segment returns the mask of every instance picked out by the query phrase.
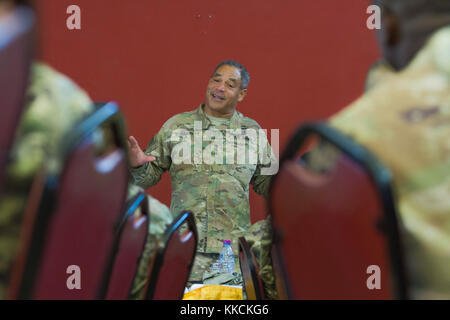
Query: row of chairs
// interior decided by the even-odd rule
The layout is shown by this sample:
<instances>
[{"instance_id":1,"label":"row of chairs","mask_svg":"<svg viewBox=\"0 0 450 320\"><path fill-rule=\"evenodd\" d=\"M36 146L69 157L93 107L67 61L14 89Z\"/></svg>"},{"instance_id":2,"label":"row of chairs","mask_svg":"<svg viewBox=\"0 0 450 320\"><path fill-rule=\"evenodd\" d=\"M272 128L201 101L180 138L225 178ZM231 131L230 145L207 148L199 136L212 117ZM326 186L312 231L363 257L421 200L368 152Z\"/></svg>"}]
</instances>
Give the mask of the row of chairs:
<instances>
[{"instance_id":1,"label":"row of chairs","mask_svg":"<svg viewBox=\"0 0 450 320\"><path fill-rule=\"evenodd\" d=\"M289 142L280 159L280 170L271 183L268 201L268 207L272 218L273 240L271 255L278 293L280 299L408 299L407 279L399 230L399 223L392 190L392 175L369 151L325 123L310 123L301 126ZM240 260L245 289L249 299L264 299L264 291L257 270L257 264L243 237L240 241ZM319 161L326 170L322 172L316 168ZM316 152L316 157L305 158L305 152L309 150L306 155ZM320 154L320 148L334 151Z\"/></svg>"},{"instance_id":2,"label":"row of chairs","mask_svg":"<svg viewBox=\"0 0 450 320\"><path fill-rule=\"evenodd\" d=\"M151 220L151 210L147 196L142 192L126 203L129 177L124 121L116 103L98 103L93 113L78 124L62 140L59 157L61 169L54 171L42 170L36 174L27 201L22 224L19 247L12 270L7 297L11 299L126 299L130 297L131 288L143 255L145 244L149 236L149 224ZM1 21L0 40L0 104L2 111L2 119L0 129L0 189L5 183L5 172L16 129L23 109L31 61L34 18L30 9L18 8L7 21ZM149 263L143 299L181 299L194 259L198 238L193 214L187 211L181 213L167 229L161 242L156 244ZM99 144L97 132L102 132L105 139ZM79 276L79 286L73 286L77 281L75 276Z\"/></svg>"},{"instance_id":3,"label":"row of chairs","mask_svg":"<svg viewBox=\"0 0 450 320\"><path fill-rule=\"evenodd\" d=\"M40 172L33 183L25 213L19 250L11 278L9 294L9 299L126 299L130 297L131 287L139 266L147 239L151 214L147 196L141 192L125 204L128 182L127 158L123 133L123 122L115 103L108 103L99 108L66 137L63 155L63 169L57 173ZM147 299L181 299L193 263L197 241L197 233L193 214L187 211L180 214L167 229L162 244L157 244L148 267L149 271L143 296ZM97 156L94 134L98 128L110 128L114 134L114 141L121 142L113 148L109 146L107 155ZM81 288L71 288L68 284L68 267L74 265L80 269ZM183 235L179 231L182 225L188 225Z\"/></svg>"},{"instance_id":4,"label":"row of chairs","mask_svg":"<svg viewBox=\"0 0 450 320\"><path fill-rule=\"evenodd\" d=\"M268 204L274 231L272 258L280 298L297 299L386 299L407 297L406 276L389 171L366 150L323 123L304 125L297 131L281 157L279 173L272 182ZM140 194L125 205L128 176L123 120L115 103L98 104L96 111L78 126L63 140L67 142L61 153L61 159L64 164L62 171L55 174L41 172L36 176L27 205L18 257L12 276L9 297L27 299L126 299L140 260L148 232L150 215L146 195ZM0 189L3 185L4 173L15 132L22 110L30 65L34 18L29 10L19 9L0 32L0 103L2 110L2 125L0 129ZM170 227L150 264L145 296L149 299L180 298L193 260L197 238L192 212L182 212ZM332 167L326 174L312 173L299 159L299 151L309 147L312 138L332 145L340 151ZM242 237L239 242L241 268L245 283L248 299L265 299L262 282L258 275L258 264ZM98 155L93 136L95 131L107 126L114 137L107 153ZM69 290L67 284L67 267L73 265L81 266L82 290ZM380 289L368 288L369 266L376 266L381 270ZM187 233L180 235L178 231L182 224L188 224ZM141 214L135 214L139 206Z\"/></svg>"}]
</instances>

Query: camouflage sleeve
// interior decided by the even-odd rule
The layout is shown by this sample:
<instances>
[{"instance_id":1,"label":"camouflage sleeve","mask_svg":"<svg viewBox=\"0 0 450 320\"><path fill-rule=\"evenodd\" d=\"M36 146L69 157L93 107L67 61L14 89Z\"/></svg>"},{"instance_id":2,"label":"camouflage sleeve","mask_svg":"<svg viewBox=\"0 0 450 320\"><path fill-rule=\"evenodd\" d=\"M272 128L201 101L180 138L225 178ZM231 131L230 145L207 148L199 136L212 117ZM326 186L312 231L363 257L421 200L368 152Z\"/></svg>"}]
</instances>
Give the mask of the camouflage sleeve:
<instances>
[{"instance_id":1,"label":"camouflage sleeve","mask_svg":"<svg viewBox=\"0 0 450 320\"><path fill-rule=\"evenodd\" d=\"M167 130L164 125L157 134L151 140L144 152L145 154L154 156L156 160L152 162L136 168L130 168L130 172L133 179L133 183L138 186L147 189L157 184L161 178L163 173L170 168L171 162L170 152L168 143L166 143Z\"/></svg>"},{"instance_id":2,"label":"camouflage sleeve","mask_svg":"<svg viewBox=\"0 0 450 320\"><path fill-rule=\"evenodd\" d=\"M276 174L278 170L278 161L266 137L265 136L262 145L264 149L260 150L261 146L258 146L258 153L260 157L257 166L256 170L251 179L250 182L255 192L265 198L267 198L272 176Z\"/></svg>"},{"instance_id":3,"label":"camouflage sleeve","mask_svg":"<svg viewBox=\"0 0 450 320\"><path fill-rule=\"evenodd\" d=\"M261 169L262 168L258 167L250 182L252 185L254 191L265 198L267 198L270 184L272 176L270 175L262 175L261 173Z\"/></svg>"}]
</instances>

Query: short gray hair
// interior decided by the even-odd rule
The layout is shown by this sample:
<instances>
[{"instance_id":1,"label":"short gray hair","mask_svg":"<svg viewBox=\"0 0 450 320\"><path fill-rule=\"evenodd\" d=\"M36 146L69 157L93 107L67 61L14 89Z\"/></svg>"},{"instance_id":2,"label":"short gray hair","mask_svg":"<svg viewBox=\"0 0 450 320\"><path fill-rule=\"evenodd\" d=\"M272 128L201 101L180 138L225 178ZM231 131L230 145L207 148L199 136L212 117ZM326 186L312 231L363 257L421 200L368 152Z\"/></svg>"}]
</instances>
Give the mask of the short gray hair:
<instances>
[{"instance_id":1,"label":"short gray hair","mask_svg":"<svg viewBox=\"0 0 450 320\"><path fill-rule=\"evenodd\" d=\"M250 81L250 76L246 68L241 64L234 60L225 60L218 64L215 68L212 74L212 77L215 73L221 66L228 65L236 68L239 69L241 77L241 88L246 89Z\"/></svg>"}]
</instances>

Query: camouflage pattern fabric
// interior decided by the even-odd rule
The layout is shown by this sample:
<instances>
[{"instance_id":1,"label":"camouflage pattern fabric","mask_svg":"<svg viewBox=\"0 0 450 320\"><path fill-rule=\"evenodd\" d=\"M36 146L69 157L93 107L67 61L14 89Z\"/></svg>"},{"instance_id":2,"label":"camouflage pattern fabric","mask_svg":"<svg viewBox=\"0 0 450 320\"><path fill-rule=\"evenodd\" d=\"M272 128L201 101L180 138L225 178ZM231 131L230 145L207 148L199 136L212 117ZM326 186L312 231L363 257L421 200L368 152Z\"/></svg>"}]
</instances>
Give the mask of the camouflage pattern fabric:
<instances>
[{"instance_id":1,"label":"camouflage pattern fabric","mask_svg":"<svg viewBox=\"0 0 450 320\"><path fill-rule=\"evenodd\" d=\"M252 225L245 237L248 244L255 257L258 264L260 278L262 282L265 299L273 300L278 298L275 279L273 271L271 256L272 240L271 218L270 214L266 219L259 221Z\"/></svg>"},{"instance_id":2,"label":"camouflage pattern fabric","mask_svg":"<svg viewBox=\"0 0 450 320\"><path fill-rule=\"evenodd\" d=\"M390 75L388 80L379 83L358 100L331 119L331 124L364 145L382 160L392 171L394 179L394 188L402 227L401 231L406 253L413 298L450 298L450 130L450 25L440 30L433 35L407 68L395 74Z\"/></svg>"},{"instance_id":3,"label":"camouflage pattern fabric","mask_svg":"<svg viewBox=\"0 0 450 320\"><path fill-rule=\"evenodd\" d=\"M35 63L31 67L30 82L26 97L26 104L17 133L11 156L11 163L7 169L8 184L0 201L0 300L4 297L12 263L17 248L23 211L28 192L34 175L45 163L49 170L56 170L58 166L57 161L57 152L60 140L76 122L92 111L91 101L87 94L66 77L43 64Z\"/></svg>"},{"instance_id":4,"label":"camouflage pattern fabric","mask_svg":"<svg viewBox=\"0 0 450 320\"><path fill-rule=\"evenodd\" d=\"M267 195L270 179L270 175L262 175L261 171L264 165L258 162L253 164L249 161L239 165L236 158L239 153L246 150L261 151L254 140L245 138L247 129L259 130L260 126L253 120L246 117L236 111L232 117L226 121L222 119L215 121L210 117L206 116L201 105L198 109L176 115L168 120L150 142L144 153L156 157L155 161L130 170L136 184L146 189L156 184L167 169L171 175L172 191L171 211L175 216L185 209L193 212L195 216L199 235L198 254L220 253L224 240L232 240L231 245L236 257L238 252L238 238L246 233L250 226L249 191L249 184L253 185L254 190L261 195ZM212 150L210 141L205 141L200 138L200 147L195 147L199 132L204 136L211 133L226 136L226 129L236 130L233 135L236 151L234 165L224 160L222 162L213 160L217 155L222 159L226 158L224 154L220 154L218 149ZM205 260L198 255L194 265L190 281L203 281L201 275L207 267ZM184 150L188 155L185 162L173 162L173 157L179 155L178 145L181 140L190 142L190 150ZM265 150L269 155L271 150L266 137ZM173 139L176 132L178 139ZM209 154L204 152L210 150Z\"/></svg>"},{"instance_id":5,"label":"camouflage pattern fabric","mask_svg":"<svg viewBox=\"0 0 450 320\"><path fill-rule=\"evenodd\" d=\"M190 281L194 281L191 279L200 279L198 280L193 280L198 283L199 282L204 284L219 285L243 285L242 277L240 273L239 263L237 254L235 257L235 263L233 273L223 273L216 271L211 270L211 266L219 260L219 253L205 253L197 252L195 258L195 267L191 272L190 277ZM191 283L189 281L188 287Z\"/></svg>"},{"instance_id":6,"label":"camouflage pattern fabric","mask_svg":"<svg viewBox=\"0 0 450 320\"><path fill-rule=\"evenodd\" d=\"M391 76L395 75L395 71L383 58L373 64L369 70L366 78L365 87L365 92L373 88L378 84L388 81Z\"/></svg>"},{"instance_id":7,"label":"camouflage pattern fabric","mask_svg":"<svg viewBox=\"0 0 450 320\"><path fill-rule=\"evenodd\" d=\"M33 63L29 88L27 93L26 104L13 148L11 163L7 172L9 184L0 202L0 299L3 299L8 282L10 271L19 240L21 221L29 189L36 172L45 164L47 170L58 170L60 165L58 161L58 148L61 139L78 122L93 111L92 102L87 94L66 77L47 66L39 63ZM148 195L150 214L149 233L141 262L138 269L131 293L131 297L136 299L141 298L142 290L149 268L150 259L167 226L173 219L171 212L166 206ZM129 185L128 198L132 197L140 190L137 186ZM97 137L98 142L103 141L99 130Z\"/></svg>"},{"instance_id":8,"label":"camouflage pattern fabric","mask_svg":"<svg viewBox=\"0 0 450 320\"><path fill-rule=\"evenodd\" d=\"M147 237L145 245L132 287L130 293L130 299L143 299L144 289L147 284L148 277L150 270L151 262L159 246L163 245L162 239L168 225L174 220L171 212L167 206L161 203L156 199L148 195L150 217L149 218L149 233ZM135 196L141 189L133 185L129 185L127 200ZM139 214L140 209L139 207L135 214Z\"/></svg>"}]
</instances>

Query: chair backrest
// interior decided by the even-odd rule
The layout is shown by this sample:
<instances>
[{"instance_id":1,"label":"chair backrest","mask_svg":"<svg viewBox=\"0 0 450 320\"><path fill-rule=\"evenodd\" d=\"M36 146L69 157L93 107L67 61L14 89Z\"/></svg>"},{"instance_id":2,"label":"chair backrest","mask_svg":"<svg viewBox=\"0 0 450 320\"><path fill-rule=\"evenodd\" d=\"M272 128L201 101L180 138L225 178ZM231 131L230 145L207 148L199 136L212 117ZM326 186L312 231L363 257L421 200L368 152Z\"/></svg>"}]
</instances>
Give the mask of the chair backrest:
<instances>
[{"instance_id":1,"label":"chair backrest","mask_svg":"<svg viewBox=\"0 0 450 320\"><path fill-rule=\"evenodd\" d=\"M284 286L290 299L406 299L406 277L401 246L398 231L398 225L391 187L391 174L370 152L342 134L323 123L306 124L298 130L282 155L279 174L272 181L269 198L269 207L272 217L277 263L283 270ZM319 138L319 143L328 145L336 151L333 162L324 175L311 171L297 159L297 152L310 137Z\"/></svg>"},{"instance_id":2,"label":"chair backrest","mask_svg":"<svg viewBox=\"0 0 450 320\"><path fill-rule=\"evenodd\" d=\"M149 216L150 218L149 209L148 198L142 191L128 202L124 218L116 236L116 251L114 264L111 277L108 288L106 299L111 300L123 300L128 299L133 281L136 274L140 258L145 246L145 242L148 234ZM140 211L136 210L141 207Z\"/></svg>"},{"instance_id":3,"label":"chair backrest","mask_svg":"<svg viewBox=\"0 0 450 320\"><path fill-rule=\"evenodd\" d=\"M112 264L114 238L123 213L128 181L128 175L124 125L116 104L110 103L98 109L83 121L66 137L61 141L65 142L61 148L62 169L57 173L44 176L42 187L33 186L32 194L27 205L18 257L11 279L9 297L15 299L97 299L104 298ZM99 154L99 145L95 143L98 130L113 130L114 146L106 145L108 152Z\"/></svg>"},{"instance_id":4,"label":"chair backrest","mask_svg":"<svg viewBox=\"0 0 450 320\"><path fill-rule=\"evenodd\" d=\"M245 292L248 300L264 300L264 293L260 276L259 277L258 265L254 255L249 248L248 244L244 236L238 239L239 243L239 258L240 268L243 279Z\"/></svg>"},{"instance_id":5,"label":"chair backrest","mask_svg":"<svg viewBox=\"0 0 450 320\"><path fill-rule=\"evenodd\" d=\"M3 178L5 167L7 163L9 152L12 145L18 122L24 106L25 98L25 94L28 84L29 72L32 55L32 45L34 21L34 16L30 9L20 7L5 18L0 20L0 108L1 112L0 123L0 189L3 184Z\"/></svg>"},{"instance_id":6,"label":"chair backrest","mask_svg":"<svg viewBox=\"0 0 450 320\"><path fill-rule=\"evenodd\" d=\"M285 278L285 271L284 273L285 268L282 266L282 262L279 256L279 251L276 246L277 241L274 241L272 245L271 252L272 267L278 298L280 300L289 300L288 294L288 290L286 287L287 284Z\"/></svg>"},{"instance_id":7,"label":"chair backrest","mask_svg":"<svg viewBox=\"0 0 450 320\"><path fill-rule=\"evenodd\" d=\"M194 217L191 212L187 211L180 214L171 224L168 228L164 236L164 242L158 246L151 270L149 279L145 295L146 299L161 300L180 300L183 295L186 283L190 274L194 261L198 240L198 236ZM187 229L181 233L180 230L184 230L183 225L187 225Z\"/></svg>"}]
</instances>

